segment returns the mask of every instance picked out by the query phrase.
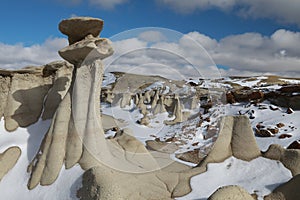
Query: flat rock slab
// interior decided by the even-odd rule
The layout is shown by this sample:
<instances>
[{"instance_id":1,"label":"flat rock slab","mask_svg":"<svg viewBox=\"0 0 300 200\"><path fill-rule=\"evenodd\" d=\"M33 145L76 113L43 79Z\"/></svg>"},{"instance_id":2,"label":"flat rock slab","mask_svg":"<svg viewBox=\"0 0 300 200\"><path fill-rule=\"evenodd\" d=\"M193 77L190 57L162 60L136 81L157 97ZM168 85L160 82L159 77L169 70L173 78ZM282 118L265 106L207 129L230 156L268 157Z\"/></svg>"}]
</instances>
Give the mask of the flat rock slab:
<instances>
[{"instance_id":1,"label":"flat rock slab","mask_svg":"<svg viewBox=\"0 0 300 200\"><path fill-rule=\"evenodd\" d=\"M113 54L113 50L111 46L111 41L107 39L101 38L93 38L87 37L85 39L64 48L59 51L59 55L66 60L75 65L84 61L99 59L103 59Z\"/></svg>"},{"instance_id":2,"label":"flat rock slab","mask_svg":"<svg viewBox=\"0 0 300 200\"><path fill-rule=\"evenodd\" d=\"M88 35L93 35L94 37L98 37L103 28L103 20L95 18L85 17L73 17L75 18L66 19L61 21L59 25L59 29L61 32L69 37L69 43L72 44L79 41L83 39Z\"/></svg>"}]
</instances>

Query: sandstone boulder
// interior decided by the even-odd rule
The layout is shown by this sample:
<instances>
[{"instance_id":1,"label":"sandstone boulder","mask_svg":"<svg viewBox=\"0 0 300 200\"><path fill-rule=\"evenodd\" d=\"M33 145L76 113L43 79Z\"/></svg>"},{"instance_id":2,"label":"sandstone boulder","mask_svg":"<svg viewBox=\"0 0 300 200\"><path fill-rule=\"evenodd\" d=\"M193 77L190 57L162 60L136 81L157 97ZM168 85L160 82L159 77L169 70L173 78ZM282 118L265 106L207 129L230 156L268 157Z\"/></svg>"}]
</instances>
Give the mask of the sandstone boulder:
<instances>
[{"instance_id":1,"label":"sandstone boulder","mask_svg":"<svg viewBox=\"0 0 300 200\"><path fill-rule=\"evenodd\" d=\"M237 158L242 160L249 161L258 157L261 155L260 149L259 149L251 127L250 122L248 116L227 116L222 118L220 122L220 130L219 135L210 152L207 156L198 166L205 166L209 163L215 163L222 162L228 158L228 157L233 156Z\"/></svg>"},{"instance_id":2,"label":"sandstone boulder","mask_svg":"<svg viewBox=\"0 0 300 200\"><path fill-rule=\"evenodd\" d=\"M209 197L208 200L245 200L253 200L253 197L244 189L238 186L226 186L220 188Z\"/></svg>"},{"instance_id":3,"label":"sandstone boulder","mask_svg":"<svg viewBox=\"0 0 300 200\"><path fill-rule=\"evenodd\" d=\"M18 160L21 154L21 149L18 147L11 147L5 151L4 152L0 154L0 181L7 173L10 170L14 167Z\"/></svg>"},{"instance_id":4,"label":"sandstone boulder","mask_svg":"<svg viewBox=\"0 0 300 200\"><path fill-rule=\"evenodd\" d=\"M89 61L87 60L103 59L113 54L113 49L112 49L110 40L104 38L100 38L86 37L85 39L64 48L59 51L60 56L69 62L76 65L77 64L83 62L84 60Z\"/></svg>"},{"instance_id":5,"label":"sandstone boulder","mask_svg":"<svg viewBox=\"0 0 300 200\"><path fill-rule=\"evenodd\" d=\"M294 177L286 183L283 184L278 187L270 194L264 197L264 200L296 200L300 199L300 192L299 188L300 182L300 175L297 175Z\"/></svg>"},{"instance_id":6,"label":"sandstone boulder","mask_svg":"<svg viewBox=\"0 0 300 200\"><path fill-rule=\"evenodd\" d=\"M59 25L59 30L64 34L68 36L69 42L71 44L83 40L86 36L90 34L94 37L98 37L103 28L103 20L95 18L87 17L76 17L68 19L62 21Z\"/></svg>"},{"instance_id":7,"label":"sandstone boulder","mask_svg":"<svg viewBox=\"0 0 300 200\"><path fill-rule=\"evenodd\" d=\"M263 153L263 156L267 158L280 161L283 165L291 171L293 176L300 174L300 150L296 149L285 149L279 145L275 144L272 144L267 151Z\"/></svg>"},{"instance_id":8,"label":"sandstone boulder","mask_svg":"<svg viewBox=\"0 0 300 200\"><path fill-rule=\"evenodd\" d=\"M300 151L300 141L298 140L293 142L286 148L289 149L299 149Z\"/></svg>"}]
</instances>

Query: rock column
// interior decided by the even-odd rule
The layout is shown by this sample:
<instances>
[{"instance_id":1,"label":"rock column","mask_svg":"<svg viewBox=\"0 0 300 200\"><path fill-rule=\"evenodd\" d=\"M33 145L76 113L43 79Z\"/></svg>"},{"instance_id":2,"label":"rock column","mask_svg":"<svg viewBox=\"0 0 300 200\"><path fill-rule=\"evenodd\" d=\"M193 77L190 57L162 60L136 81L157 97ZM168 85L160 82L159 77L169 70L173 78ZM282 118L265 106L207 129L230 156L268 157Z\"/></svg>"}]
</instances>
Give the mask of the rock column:
<instances>
[{"instance_id":1,"label":"rock column","mask_svg":"<svg viewBox=\"0 0 300 200\"><path fill-rule=\"evenodd\" d=\"M101 136L104 135L100 117L100 95L103 72L103 66L101 60L111 55L113 51L110 40L98 37L103 27L103 21L99 19L83 17L64 20L59 25L60 31L68 36L70 45L59 51L60 56L75 66L74 67L72 81L67 92L55 113L50 127L42 142L40 149L36 156L29 166L28 171L31 175L28 185L29 190L33 188L39 184L44 185L49 185L53 183L58 176L62 166L65 163L66 168L70 168L79 162L83 168L89 167L91 160L91 154L103 154L107 153L105 150L99 151L100 147L105 145Z\"/></svg>"},{"instance_id":2,"label":"rock column","mask_svg":"<svg viewBox=\"0 0 300 200\"><path fill-rule=\"evenodd\" d=\"M77 162L85 170L95 166L105 165L112 169L121 169L127 172L146 172L160 168L159 166L143 145L133 137L126 134L123 135L123 141L118 138L114 140L106 140L104 134L100 112L100 94L104 68L101 60L111 55L113 51L110 40L98 37L103 25L103 20L92 18L80 17L61 21L59 27L60 31L68 36L70 45L59 51L60 56L74 65L72 81L67 92L55 113L50 127L41 144L39 151L34 159L28 167L28 171L31 175L28 185L29 190L35 187L39 184L44 185L51 185L57 178L64 163L67 169L73 167Z\"/></svg>"}]
</instances>

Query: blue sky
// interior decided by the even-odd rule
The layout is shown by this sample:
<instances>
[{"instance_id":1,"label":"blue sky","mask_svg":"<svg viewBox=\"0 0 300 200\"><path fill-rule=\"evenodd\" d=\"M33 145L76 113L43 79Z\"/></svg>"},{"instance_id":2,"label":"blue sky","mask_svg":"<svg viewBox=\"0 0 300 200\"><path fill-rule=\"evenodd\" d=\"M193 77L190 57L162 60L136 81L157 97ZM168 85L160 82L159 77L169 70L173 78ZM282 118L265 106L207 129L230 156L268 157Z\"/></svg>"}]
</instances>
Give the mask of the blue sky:
<instances>
[{"instance_id":1,"label":"blue sky","mask_svg":"<svg viewBox=\"0 0 300 200\"><path fill-rule=\"evenodd\" d=\"M0 53L10 48L12 54L18 48L21 52L26 51L27 55L30 49L30 55L34 57L34 49L38 51L44 48L48 51L56 47L61 47L57 43L62 42L63 35L58 31L58 24L62 19L74 16L90 16L100 18L106 22L101 37L110 37L118 33L129 29L152 26L172 29L185 34L196 32L192 37L201 38L199 42L215 42L218 47L214 46L207 47L208 51L219 52L213 57L217 64L232 67L233 70L259 71L260 67L247 64L260 50L262 55L267 54L265 60L282 56L280 63L285 66L271 68L271 64L258 57L257 66L265 66L266 70L260 72L272 72L276 73L284 67L288 73L300 72L296 67L300 62L300 49L292 45L300 41L300 15L298 11L300 1L294 0L191 0L184 1L180 0L71 0L67 1L59 0L29 0L25 1L10 0L1 3L0 12L0 24L1 28L0 35ZM234 62L235 58L241 49L246 53L252 54L245 63ZM262 41L257 46L241 43L240 39ZM0 64L10 62L7 55L5 59L0 57ZM19 65L30 63L25 60L20 59ZM230 50L233 55L220 55ZM232 60L225 60L226 56L232 56ZM266 46L273 50L271 54ZM282 37L287 39L282 41ZM233 48L231 44L236 44Z\"/></svg>"}]
</instances>

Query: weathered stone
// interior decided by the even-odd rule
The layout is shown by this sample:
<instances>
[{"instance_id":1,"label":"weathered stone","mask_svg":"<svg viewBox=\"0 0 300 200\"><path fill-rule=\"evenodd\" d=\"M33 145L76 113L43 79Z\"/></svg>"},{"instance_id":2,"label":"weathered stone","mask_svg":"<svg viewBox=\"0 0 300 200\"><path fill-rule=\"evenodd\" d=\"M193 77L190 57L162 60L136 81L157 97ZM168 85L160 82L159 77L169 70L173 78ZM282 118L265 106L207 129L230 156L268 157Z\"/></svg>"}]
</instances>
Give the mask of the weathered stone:
<instances>
[{"instance_id":1,"label":"weathered stone","mask_svg":"<svg viewBox=\"0 0 300 200\"><path fill-rule=\"evenodd\" d=\"M59 51L59 55L66 60L71 63L77 65L75 64L80 64L81 62L86 61L98 59L103 59L112 55L113 54L113 50L111 46L111 41L107 39L101 38L95 38L87 37L87 38L64 48Z\"/></svg>"},{"instance_id":2,"label":"weathered stone","mask_svg":"<svg viewBox=\"0 0 300 200\"><path fill-rule=\"evenodd\" d=\"M209 197L208 200L242 200L240 199L247 200L253 200L253 197L244 189L238 186L225 186L220 188Z\"/></svg>"},{"instance_id":3,"label":"weathered stone","mask_svg":"<svg viewBox=\"0 0 300 200\"><path fill-rule=\"evenodd\" d=\"M300 175L297 175L294 177L286 183L283 184L278 187L270 194L264 197L264 200L296 200L300 199L300 192L299 188L300 182Z\"/></svg>"},{"instance_id":4,"label":"weathered stone","mask_svg":"<svg viewBox=\"0 0 300 200\"><path fill-rule=\"evenodd\" d=\"M59 25L59 29L61 32L69 37L69 43L72 44L79 41L83 40L86 36L91 34L94 37L98 37L103 28L103 21L100 19L88 17L73 17L75 18L66 19L61 21Z\"/></svg>"},{"instance_id":5,"label":"weathered stone","mask_svg":"<svg viewBox=\"0 0 300 200\"><path fill-rule=\"evenodd\" d=\"M10 131L14 131L19 127L26 127L38 121L43 109L43 102L46 95L51 87L52 83L51 77L42 77L42 73L41 72L36 74L26 73L22 74L18 73L13 73L11 78L11 82L7 98L7 102L4 113L5 125L6 130ZM42 70L42 67L39 68Z\"/></svg>"},{"instance_id":6,"label":"weathered stone","mask_svg":"<svg viewBox=\"0 0 300 200\"><path fill-rule=\"evenodd\" d=\"M287 114L291 114L294 113L293 109L292 108L288 108L286 112Z\"/></svg>"},{"instance_id":7,"label":"weathered stone","mask_svg":"<svg viewBox=\"0 0 300 200\"><path fill-rule=\"evenodd\" d=\"M287 149L299 149L300 151L300 141L298 140L299 141L295 141L288 146Z\"/></svg>"},{"instance_id":8,"label":"weathered stone","mask_svg":"<svg viewBox=\"0 0 300 200\"><path fill-rule=\"evenodd\" d=\"M282 164L292 172L293 176L300 174L300 150L296 149L285 149L279 145L275 144L272 144L267 151L263 153L263 156L267 158L275 160L278 160L283 163Z\"/></svg>"},{"instance_id":9,"label":"weathered stone","mask_svg":"<svg viewBox=\"0 0 300 200\"><path fill-rule=\"evenodd\" d=\"M14 167L19 158L21 154L21 149L18 147L10 147L2 153L0 155L0 181L8 172L10 170Z\"/></svg>"},{"instance_id":10,"label":"weathered stone","mask_svg":"<svg viewBox=\"0 0 300 200\"><path fill-rule=\"evenodd\" d=\"M165 120L164 123L168 125L171 125L182 122L184 121L183 116L182 110L182 106L181 104L178 96L176 96L174 100L175 102L175 104L173 114L175 115L175 119L174 119L170 121Z\"/></svg>"},{"instance_id":11,"label":"weathered stone","mask_svg":"<svg viewBox=\"0 0 300 200\"><path fill-rule=\"evenodd\" d=\"M200 152L199 149L194 149L196 150L188 151L183 153L175 154L176 158L177 158L184 161L189 162L196 164L200 163L205 157L205 155Z\"/></svg>"},{"instance_id":12,"label":"weathered stone","mask_svg":"<svg viewBox=\"0 0 300 200\"><path fill-rule=\"evenodd\" d=\"M178 150L179 149L178 145L177 145L173 143L168 143L164 141L158 141L148 140L147 142L146 140L146 145L147 149L154 151L158 151L159 152L171 154Z\"/></svg>"},{"instance_id":13,"label":"weathered stone","mask_svg":"<svg viewBox=\"0 0 300 200\"><path fill-rule=\"evenodd\" d=\"M205 166L209 163L222 162L231 156L244 160L249 161L258 157L261 155L260 149L259 149L250 124L249 118L246 116L229 116L221 118L223 119L220 122L220 130L219 135L207 157L202 161L204 162L199 163L199 166Z\"/></svg>"},{"instance_id":14,"label":"weathered stone","mask_svg":"<svg viewBox=\"0 0 300 200\"><path fill-rule=\"evenodd\" d=\"M279 137L279 139L291 138L293 136L290 134L281 134Z\"/></svg>"},{"instance_id":15,"label":"weathered stone","mask_svg":"<svg viewBox=\"0 0 300 200\"><path fill-rule=\"evenodd\" d=\"M264 129L257 129L256 127L255 131L256 129L256 135L262 137L273 137L274 136L272 132L270 130Z\"/></svg>"}]
</instances>

